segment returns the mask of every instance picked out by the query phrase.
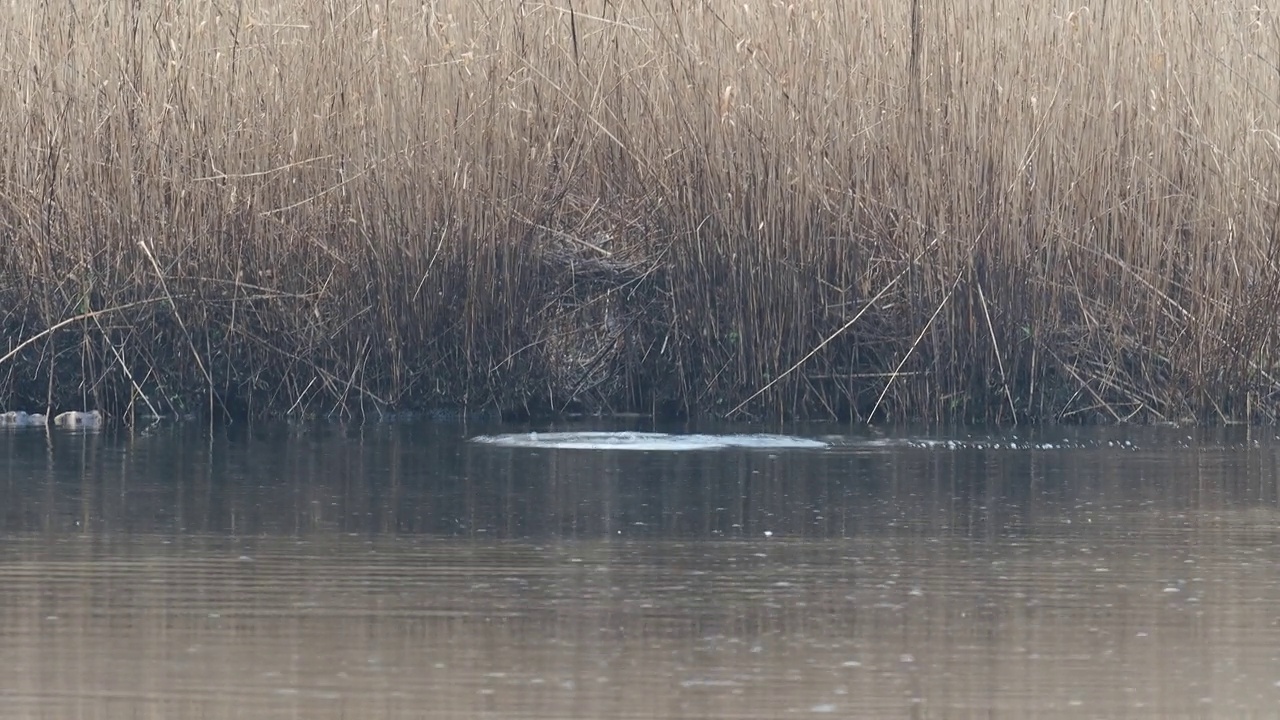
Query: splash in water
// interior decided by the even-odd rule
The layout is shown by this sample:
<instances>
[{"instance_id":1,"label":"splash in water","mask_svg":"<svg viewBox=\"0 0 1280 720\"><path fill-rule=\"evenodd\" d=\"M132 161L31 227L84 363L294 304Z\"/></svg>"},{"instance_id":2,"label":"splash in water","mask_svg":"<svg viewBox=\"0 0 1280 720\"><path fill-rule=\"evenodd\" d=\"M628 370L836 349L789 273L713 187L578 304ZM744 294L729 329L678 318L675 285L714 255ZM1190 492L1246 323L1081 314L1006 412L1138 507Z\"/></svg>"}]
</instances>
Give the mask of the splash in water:
<instances>
[{"instance_id":1,"label":"splash in water","mask_svg":"<svg viewBox=\"0 0 1280 720\"><path fill-rule=\"evenodd\" d=\"M768 449L820 449L828 446L822 441L783 435L759 434L720 435L700 434L685 435L641 432L563 432L541 433L535 432L474 437L473 442L512 447L600 450L682 451L695 450L713 450L729 448Z\"/></svg>"}]
</instances>

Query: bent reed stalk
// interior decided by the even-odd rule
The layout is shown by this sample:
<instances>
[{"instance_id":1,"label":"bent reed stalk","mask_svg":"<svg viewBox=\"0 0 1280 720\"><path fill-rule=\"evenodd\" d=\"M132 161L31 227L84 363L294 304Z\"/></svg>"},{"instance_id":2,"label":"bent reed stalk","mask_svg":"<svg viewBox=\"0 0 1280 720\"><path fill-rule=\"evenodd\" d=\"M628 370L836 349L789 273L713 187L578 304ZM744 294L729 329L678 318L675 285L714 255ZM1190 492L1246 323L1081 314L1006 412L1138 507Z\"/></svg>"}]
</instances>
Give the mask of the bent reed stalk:
<instances>
[{"instance_id":1,"label":"bent reed stalk","mask_svg":"<svg viewBox=\"0 0 1280 720\"><path fill-rule=\"evenodd\" d=\"M16 2L0 10L3 75L13 81L0 101L0 405L10 408L97 407L119 416L149 405L161 412L364 414L423 408L500 409L507 412L626 411L743 417L1124 421L1200 419L1274 421L1280 411L1277 359L1280 108L1280 20L1273 11L1199 0L1034 9L1021 2L534 2L99 2L69 6Z\"/></svg>"}]
</instances>

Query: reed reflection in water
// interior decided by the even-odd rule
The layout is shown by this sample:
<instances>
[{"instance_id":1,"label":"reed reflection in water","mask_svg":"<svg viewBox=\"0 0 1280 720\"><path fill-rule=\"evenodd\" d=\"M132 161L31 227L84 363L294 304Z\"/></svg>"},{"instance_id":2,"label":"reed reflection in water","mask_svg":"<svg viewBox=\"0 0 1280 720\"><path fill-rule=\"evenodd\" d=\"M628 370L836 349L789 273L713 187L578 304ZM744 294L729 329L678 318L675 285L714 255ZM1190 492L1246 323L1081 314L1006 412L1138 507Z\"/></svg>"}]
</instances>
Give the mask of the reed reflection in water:
<instances>
[{"instance_id":1,"label":"reed reflection in water","mask_svg":"<svg viewBox=\"0 0 1280 720\"><path fill-rule=\"evenodd\" d=\"M253 433L162 431L148 436L0 434L0 716L7 718L772 718L793 716L886 717L1272 717L1280 703L1280 513L1276 513L1276 444L1224 434L1187 439L1140 431L1116 448L1101 434L1072 449L1020 450L855 445L820 452L600 453L476 447L452 426L272 427Z\"/></svg>"}]
</instances>

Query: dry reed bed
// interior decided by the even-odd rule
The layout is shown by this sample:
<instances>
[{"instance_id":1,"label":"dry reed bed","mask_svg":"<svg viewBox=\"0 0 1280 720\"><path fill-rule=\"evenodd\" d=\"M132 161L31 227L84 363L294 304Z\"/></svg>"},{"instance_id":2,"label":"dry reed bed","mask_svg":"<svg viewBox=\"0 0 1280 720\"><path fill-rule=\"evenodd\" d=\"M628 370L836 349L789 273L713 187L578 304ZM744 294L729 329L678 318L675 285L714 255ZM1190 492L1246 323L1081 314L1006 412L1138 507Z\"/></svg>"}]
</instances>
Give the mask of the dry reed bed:
<instances>
[{"instance_id":1,"label":"dry reed bed","mask_svg":"<svg viewBox=\"0 0 1280 720\"><path fill-rule=\"evenodd\" d=\"M118 413L224 407L231 412L361 412L439 406L875 417L1110 420L1203 418L1273 420L1279 411L1276 361L1280 23L1273 12L1202 0L1036 9L1012 0L977 3L679 2L237 3L99 2L70 8L17 3L0 10L0 68L14 86L0 95L0 400L6 405L96 405Z\"/></svg>"}]
</instances>

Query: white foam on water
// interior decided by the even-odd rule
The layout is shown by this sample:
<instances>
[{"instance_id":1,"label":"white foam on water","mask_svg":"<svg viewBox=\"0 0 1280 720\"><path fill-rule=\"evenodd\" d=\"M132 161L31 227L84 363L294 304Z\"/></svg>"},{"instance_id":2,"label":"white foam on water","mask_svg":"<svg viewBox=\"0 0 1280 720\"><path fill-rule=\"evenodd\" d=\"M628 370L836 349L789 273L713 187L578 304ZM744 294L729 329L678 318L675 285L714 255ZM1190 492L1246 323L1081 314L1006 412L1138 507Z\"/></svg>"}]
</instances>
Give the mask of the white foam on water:
<instances>
[{"instance_id":1,"label":"white foam on water","mask_svg":"<svg viewBox=\"0 0 1280 720\"><path fill-rule=\"evenodd\" d=\"M816 440L788 436L764 434L722 435L695 434L685 435L639 432L586 432L522 433L474 437L471 441L508 447L602 450L677 451L725 449L732 447L754 449L818 449L827 447L826 443Z\"/></svg>"}]
</instances>

